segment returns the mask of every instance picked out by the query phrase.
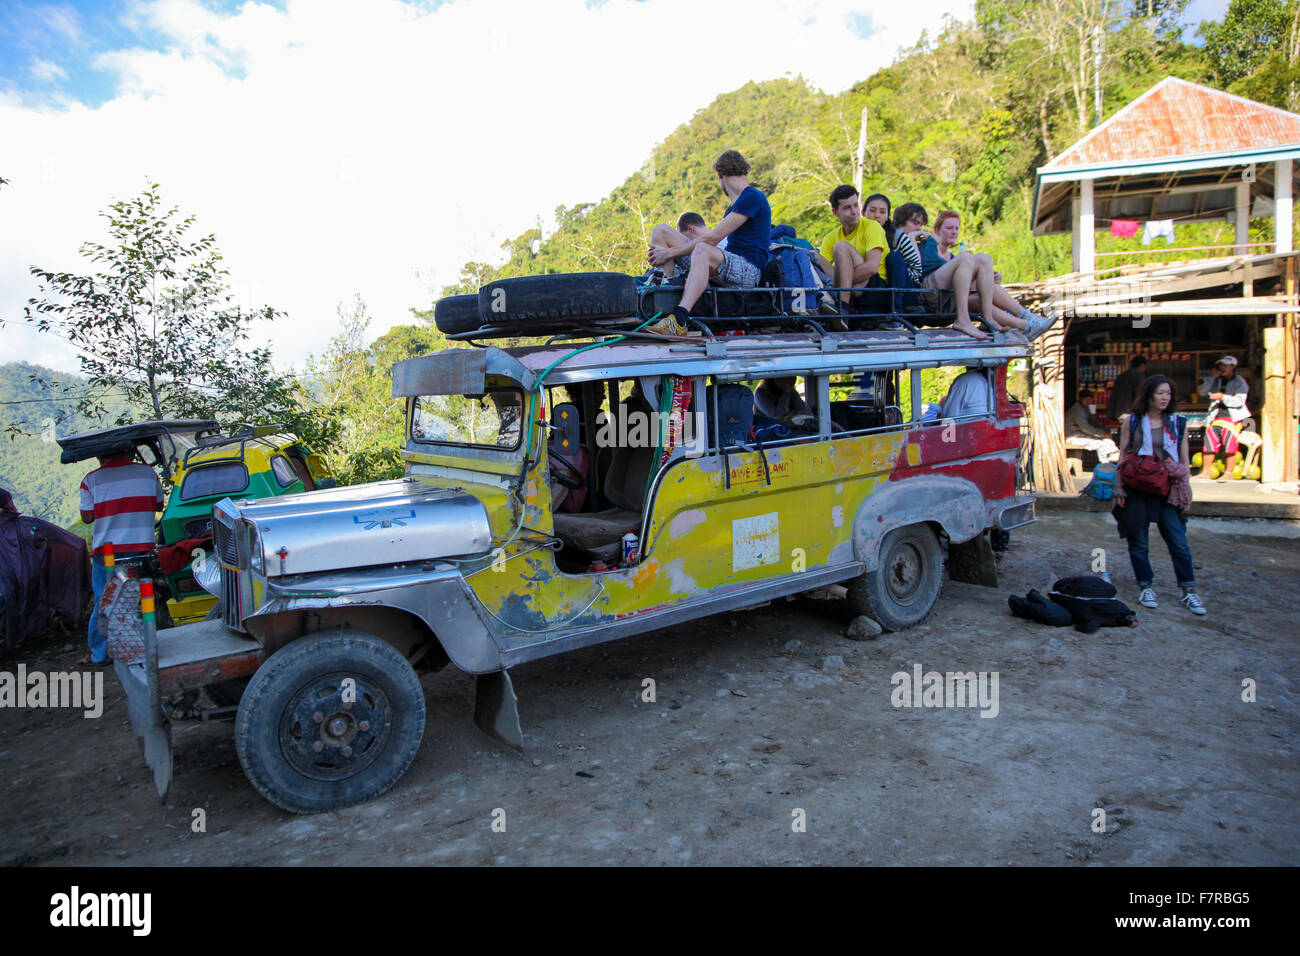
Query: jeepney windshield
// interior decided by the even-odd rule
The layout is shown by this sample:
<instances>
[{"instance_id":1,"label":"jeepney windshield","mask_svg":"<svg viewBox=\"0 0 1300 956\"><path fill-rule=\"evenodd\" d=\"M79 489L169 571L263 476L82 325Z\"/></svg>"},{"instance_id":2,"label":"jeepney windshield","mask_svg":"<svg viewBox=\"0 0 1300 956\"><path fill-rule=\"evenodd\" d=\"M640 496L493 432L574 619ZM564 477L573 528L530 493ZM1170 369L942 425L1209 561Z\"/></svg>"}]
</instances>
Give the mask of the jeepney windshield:
<instances>
[{"instance_id":1,"label":"jeepney windshield","mask_svg":"<svg viewBox=\"0 0 1300 956\"><path fill-rule=\"evenodd\" d=\"M524 411L524 394L519 388L494 388L481 395L437 395L416 397L412 414L411 437L413 441L440 444L462 445L509 450L518 448L521 440Z\"/></svg>"}]
</instances>

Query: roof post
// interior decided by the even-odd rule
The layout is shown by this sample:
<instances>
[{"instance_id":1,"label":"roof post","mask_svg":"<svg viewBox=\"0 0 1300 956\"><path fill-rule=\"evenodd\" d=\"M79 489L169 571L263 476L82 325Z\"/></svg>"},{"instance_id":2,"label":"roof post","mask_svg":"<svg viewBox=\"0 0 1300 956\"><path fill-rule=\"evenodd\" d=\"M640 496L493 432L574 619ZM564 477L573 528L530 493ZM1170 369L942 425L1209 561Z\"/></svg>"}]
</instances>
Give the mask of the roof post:
<instances>
[{"instance_id":1,"label":"roof post","mask_svg":"<svg viewBox=\"0 0 1300 956\"><path fill-rule=\"evenodd\" d=\"M1250 184L1245 181L1241 181L1236 184L1236 217L1235 230L1236 254L1245 255L1249 252L1247 245L1249 238Z\"/></svg>"},{"instance_id":2,"label":"roof post","mask_svg":"<svg viewBox=\"0 0 1300 956\"><path fill-rule=\"evenodd\" d=\"M1080 261L1080 199L1076 196L1071 199L1072 240L1071 244L1072 258L1072 272L1081 272Z\"/></svg>"},{"instance_id":3,"label":"roof post","mask_svg":"<svg viewBox=\"0 0 1300 956\"><path fill-rule=\"evenodd\" d=\"M1086 273L1095 272L1095 227L1094 204L1094 183L1090 178L1081 181L1081 194L1079 214L1079 234L1078 271Z\"/></svg>"},{"instance_id":4,"label":"roof post","mask_svg":"<svg viewBox=\"0 0 1300 956\"><path fill-rule=\"evenodd\" d=\"M1276 254L1289 253L1293 251L1292 236L1292 160L1287 159L1275 161L1274 192L1274 238Z\"/></svg>"}]
</instances>

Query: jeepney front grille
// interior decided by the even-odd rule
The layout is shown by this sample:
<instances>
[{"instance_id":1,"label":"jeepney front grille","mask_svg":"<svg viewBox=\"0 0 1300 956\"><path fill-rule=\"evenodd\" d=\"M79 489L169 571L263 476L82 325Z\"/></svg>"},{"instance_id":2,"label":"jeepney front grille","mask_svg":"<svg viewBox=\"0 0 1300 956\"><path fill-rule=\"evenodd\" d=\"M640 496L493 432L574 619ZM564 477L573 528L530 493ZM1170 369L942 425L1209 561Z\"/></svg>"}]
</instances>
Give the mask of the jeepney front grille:
<instances>
[{"instance_id":1,"label":"jeepney front grille","mask_svg":"<svg viewBox=\"0 0 1300 956\"><path fill-rule=\"evenodd\" d=\"M232 529L228 528L221 520L213 522L212 528L214 541L214 549L221 564L227 567L238 567L238 555L236 542Z\"/></svg>"},{"instance_id":2,"label":"jeepney front grille","mask_svg":"<svg viewBox=\"0 0 1300 956\"><path fill-rule=\"evenodd\" d=\"M222 591L222 602L224 622L227 626L236 629L242 629L239 583L239 573L223 566L221 571Z\"/></svg>"},{"instance_id":3,"label":"jeepney front grille","mask_svg":"<svg viewBox=\"0 0 1300 956\"><path fill-rule=\"evenodd\" d=\"M242 608L240 602L238 548L233 529L218 518L212 525L214 550L221 567L221 597L224 623L231 628L242 629Z\"/></svg>"}]
</instances>

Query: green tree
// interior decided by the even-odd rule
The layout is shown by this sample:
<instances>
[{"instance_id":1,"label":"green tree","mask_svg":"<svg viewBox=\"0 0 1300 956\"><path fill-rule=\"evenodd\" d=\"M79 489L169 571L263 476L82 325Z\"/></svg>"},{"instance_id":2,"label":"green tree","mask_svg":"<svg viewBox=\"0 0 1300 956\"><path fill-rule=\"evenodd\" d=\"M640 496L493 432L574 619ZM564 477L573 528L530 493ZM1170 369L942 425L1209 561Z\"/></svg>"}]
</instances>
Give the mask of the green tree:
<instances>
[{"instance_id":1,"label":"green tree","mask_svg":"<svg viewBox=\"0 0 1300 956\"><path fill-rule=\"evenodd\" d=\"M1300 109L1300 0L1232 0L1222 21L1203 21L1197 32L1205 41L1204 52L1216 83L1231 92L1291 110Z\"/></svg>"},{"instance_id":2,"label":"green tree","mask_svg":"<svg viewBox=\"0 0 1300 956\"><path fill-rule=\"evenodd\" d=\"M365 341L370 319L364 302L357 296L349 310L339 307L340 330L321 357L309 360L311 394L318 416L331 427L315 446L323 454L342 485L401 476L403 469L401 454L404 444L404 403L391 395L393 365L398 361L446 348L449 343L434 327L429 314L416 313L420 324L395 327L368 346Z\"/></svg>"},{"instance_id":3,"label":"green tree","mask_svg":"<svg viewBox=\"0 0 1300 956\"><path fill-rule=\"evenodd\" d=\"M283 314L267 306L248 312L233 303L213 234L191 240L192 216L182 218L176 208L165 209L156 183L131 199L114 202L101 215L109 222L109 243L85 242L79 252L98 267L90 276L30 267L39 284L39 296L30 299L24 311L27 321L39 329L66 339L78 350L81 370L91 385L78 408L82 413L103 413L94 390L108 390L123 396L129 406L150 407L154 416L217 416L226 421L259 419L268 414L281 419L296 416L296 386L291 377L274 372L267 348L244 349L253 318L273 319Z\"/></svg>"},{"instance_id":4,"label":"green tree","mask_svg":"<svg viewBox=\"0 0 1300 956\"><path fill-rule=\"evenodd\" d=\"M1270 54L1286 46L1297 5L1295 0L1232 0L1222 20L1201 22L1197 32L1205 40L1204 49L1213 70L1215 81L1225 88L1255 72Z\"/></svg>"}]
</instances>

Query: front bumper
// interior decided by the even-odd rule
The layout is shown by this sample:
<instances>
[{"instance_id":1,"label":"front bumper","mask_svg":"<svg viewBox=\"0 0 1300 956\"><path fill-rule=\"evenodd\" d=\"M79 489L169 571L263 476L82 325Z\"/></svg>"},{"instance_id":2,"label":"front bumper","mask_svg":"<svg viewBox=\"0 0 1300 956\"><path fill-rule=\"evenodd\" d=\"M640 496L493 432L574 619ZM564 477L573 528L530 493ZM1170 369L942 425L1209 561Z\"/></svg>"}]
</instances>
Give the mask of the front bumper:
<instances>
[{"instance_id":1,"label":"front bumper","mask_svg":"<svg viewBox=\"0 0 1300 956\"><path fill-rule=\"evenodd\" d=\"M1035 508L1036 504L1036 498L1032 496L1019 496L996 507L992 512L993 526L1000 530L1007 531L1032 523L1036 520Z\"/></svg>"}]
</instances>

